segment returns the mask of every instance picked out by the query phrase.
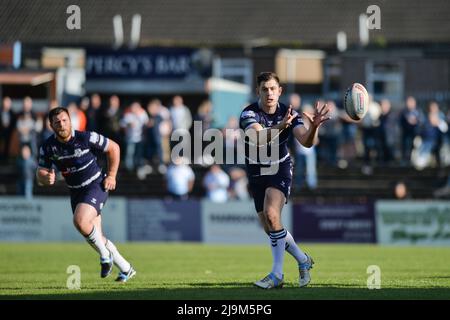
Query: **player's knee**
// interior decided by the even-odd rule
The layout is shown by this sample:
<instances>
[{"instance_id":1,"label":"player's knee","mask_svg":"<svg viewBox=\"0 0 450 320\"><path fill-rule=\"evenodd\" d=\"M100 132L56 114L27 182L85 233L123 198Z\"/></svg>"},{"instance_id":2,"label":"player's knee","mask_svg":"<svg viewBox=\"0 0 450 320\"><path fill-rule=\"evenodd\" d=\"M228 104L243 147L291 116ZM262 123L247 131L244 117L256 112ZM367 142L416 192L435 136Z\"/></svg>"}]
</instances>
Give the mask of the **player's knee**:
<instances>
[{"instance_id":1,"label":"player's knee","mask_svg":"<svg viewBox=\"0 0 450 320\"><path fill-rule=\"evenodd\" d=\"M279 213L275 210L270 208L266 210L264 210L265 216L266 214L266 219L269 229L273 229L272 230L280 224L280 220Z\"/></svg>"},{"instance_id":2,"label":"player's knee","mask_svg":"<svg viewBox=\"0 0 450 320\"><path fill-rule=\"evenodd\" d=\"M91 224L91 221L85 217L77 215L75 215L73 221L74 224L76 228L80 231L86 231Z\"/></svg>"}]
</instances>

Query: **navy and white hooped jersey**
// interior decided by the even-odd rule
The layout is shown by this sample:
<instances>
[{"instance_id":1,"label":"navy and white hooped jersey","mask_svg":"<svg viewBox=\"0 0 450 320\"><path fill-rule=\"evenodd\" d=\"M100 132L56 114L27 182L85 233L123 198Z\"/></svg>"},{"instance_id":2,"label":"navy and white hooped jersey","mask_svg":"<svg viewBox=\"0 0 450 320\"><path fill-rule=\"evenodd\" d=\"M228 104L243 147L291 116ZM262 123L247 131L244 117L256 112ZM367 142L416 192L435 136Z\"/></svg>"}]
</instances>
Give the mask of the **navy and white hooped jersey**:
<instances>
[{"instance_id":1,"label":"navy and white hooped jersey","mask_svg":"<svg viewBox=\"0 0 450 320\"><path fill-rule=\"evenodd\" d=\"M288 107L280 102L274 114L268 114L264 112L257 102L256 102L246 107L241 113L240 118L240 128L245 131L247 128L253 124L258 123L264 128L269 128L274 126L281 122L286 114ZM286 167L286 171L290 171L290 167L291 161L288 148L288 139L293 130L296 126L303 125L303 121L300 115L294 110L292 110L292 114L297 115L292 122L292 124L288 129L281 132L278 138L278 156L270 157L280 164L280 166ZM261 167L265 167L271 164L260 160L260 153L257 153L257 159L253 159L248 149L252 147L252 143L246 140L245 156L246 158L247 170L250 177L254 177L259 176ZM265 152L265 154L270 155L270 144L269 146L259 147L260 152ZM268 148L269 150L264 150L264 148Z\"/></svg>"},{"instance_id":2,"label":"navy and white hooped jersey","mask_svg":"<svg viewBox=\"0 0 450 320\"><path fill-rule=\"evenodd\" d=\"M39 156L39 167L51 169L53 164L61 172L69 188L76 189L84 187L96 180L102 175L102 170L99 166L94 151L106 152L110 140L105 137L95 132L89 132L73 131L71 139L66 143L59 142L55 135L50 136L43 144L40 149Z\"/></svg>"}]
</instances>

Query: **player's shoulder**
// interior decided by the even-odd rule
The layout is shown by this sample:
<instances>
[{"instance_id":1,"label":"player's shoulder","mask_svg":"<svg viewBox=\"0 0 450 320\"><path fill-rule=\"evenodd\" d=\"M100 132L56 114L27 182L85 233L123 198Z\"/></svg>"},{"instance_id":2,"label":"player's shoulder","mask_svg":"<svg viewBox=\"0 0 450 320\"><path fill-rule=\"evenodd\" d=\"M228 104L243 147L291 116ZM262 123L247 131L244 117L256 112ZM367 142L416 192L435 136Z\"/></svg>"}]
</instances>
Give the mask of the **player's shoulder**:
<instances>
[{"instance_id":1,"label":"player's shoulder","mask_svg":"<svg viewBox=\"0 0 450 320\"><path fill-rule=\"evenodd\" d=\"M258 104L256 103L257 102L253 103L244 108L241 113L241 119L249 118L254 117L258 114L259 108Z\"/></svg>"},{"instance_id":2,"label":"player's shoulder","mask_svg":"<svg viewBox=\"0 0 450 320\"><path fill-rule=\"evenodd\" d=\"M87 143L89 139L90 135L90 132L88 131L82 131L74 130L73 133L74 141L77 143Z\"/></svg>"},{"instance_id":3,"label":"player's shoulder","mask_svg":"<svg viewBox=\"0 0 450 320\"><path fill-rule=\"evenodd\" d=\"M75 130L74 135L76 140L79 140L94 143L98 142L100 140L101 134L98 133L94 131L79 131Z\"/></svg>"},{"instance_id":4,"label":"player's shoulder","mask_svg":"<svg viewBox=\"0 0 450 320\"><path fill-rule=\"evenodd\" d=\"M49 136L42 142L41 147L44 150L46 150L57 144L57 140L55 136L55 134L52 134Z\"/></svg>"},{"instance_id":5,"label":"player's shoulder","mask_svg":"<svg viewBox=\"0 0 450 320\"><path fill-rule=\"evenodd\" d=\"M61 145L54 134L52 134L46 138L41 144L39 150L39 160L43 157L50 157L57 152Z\"/></svg>"},{"instance_id":6,"label":"player's shoulder","mask_svg":"<svg viewBox=\"0 0 450 320\"><path fill-rule=\"evenodd\" d=\"M257 102L253 102L255 103L252 103L247 106L243 109L243 111L247 111L251 110L254 111L258 111L259 109L258 103Z\"/></svg>"}]
</instances>

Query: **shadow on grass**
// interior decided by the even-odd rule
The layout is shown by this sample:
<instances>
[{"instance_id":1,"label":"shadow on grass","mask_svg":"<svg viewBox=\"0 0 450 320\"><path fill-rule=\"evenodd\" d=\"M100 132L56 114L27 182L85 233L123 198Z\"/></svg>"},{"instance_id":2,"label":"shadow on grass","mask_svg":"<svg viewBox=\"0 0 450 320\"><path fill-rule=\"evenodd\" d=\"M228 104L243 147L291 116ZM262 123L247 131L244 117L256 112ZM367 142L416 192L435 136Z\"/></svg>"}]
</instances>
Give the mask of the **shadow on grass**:
<instances>
[{"instance_id":1,"label":"shadow on grass","mask_svg":"<svg viewBox=\"0 0 450 320\"><path fill-rule=\"evenodd\" d=\"M49 299L56 300L172 300L313 300L317 299L324 300L345 300L349 299L376 300L386 300L411 299L418 300L427 299L450 300L450 288L382 288L378 290L370 290L366 288L342 284L330 284L312 285L306 288L300 288L289 285L280 290L264 290L251 286L247 283L233 282L225 282L216 284L206 283L180 284L178 288L127 288L126 286L101 289L97 288L74 290L54 290L50 292L44 288L36 288L33 293L15 294L8 294L8 291L17 290L17 288L1 289L0 300L25 300L32 299L45 300Z\"/></svg>"}]
</instances>

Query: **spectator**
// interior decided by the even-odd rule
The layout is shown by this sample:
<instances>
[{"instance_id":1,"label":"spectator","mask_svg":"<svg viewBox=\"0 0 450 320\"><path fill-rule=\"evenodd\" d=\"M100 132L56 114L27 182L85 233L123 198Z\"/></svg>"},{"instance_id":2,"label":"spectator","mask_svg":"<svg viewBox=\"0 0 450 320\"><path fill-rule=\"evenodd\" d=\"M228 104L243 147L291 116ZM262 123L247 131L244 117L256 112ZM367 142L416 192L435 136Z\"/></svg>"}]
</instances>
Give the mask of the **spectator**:
<instances>
[{"instance_id":1,"label":"spectator","mask_svg":"<svg viewBox=\"0 0 450 320\"><path fill-rule=\"evenodd\" d=\"M294 138L295 161L295 165L294 186L300 189L304 186L304 182L306 179L306 184L309 189L315 189L317 186L317 180L316 157L316 147L307 148L303 146ZM304 105L303 111L307 113L313 113L314 111L312 105ZM308 125L307 123L304 125ZM300 110L297 111L301 112Z\"/></svg>"},{"instance_id":2,"label":"spectator","mask_svg":"<svg viewBox=\"0 0 450 320\"><path fill-rule=\"evenodd\" d=\"M104 135L118 143L121 148L123 148L123 141L122 137L121 132L120 120L122 116L120 106L120 99L116 94L110 97L108 106L103 114L102 118Z\"/></svg>"},{"instance_id":3,"label":"spectator","mask_svg":"<svg viewBox=\"0 0 450 320\"><path fill-rule=\"evenodd\" d=\"M229 191L229 198L235 200L246 200L250 198L248 191L248 181L246 172L242 168L236 167L232 167L229 172L230 177L231 181Z\"/></svg>"},{"instance_id":4,"label":"spectator","mask_svg":"<svg viewBox=\"0 0 450 320\"><path fill-rule=\"evenodd\" d=\"M378 136L379 136L380 147L379 150L382 154L378 156L382 162L382 163L386 164L395 159L393 151L395 147L394 148L394 143L395 143L393 139L395 135L391 133L395 132L395 126L392 120L394 118L393 114L391 110L391 102L387 99L382 99L380 104L381 108L380 123Z\"/></svg>"},{"instance_id":5,"label":"spectator","mask_svg":"<svg viewBox=\"0 0 450 320\"><path fill-rule=\"evenodd\" d=\"M79 104L81 110L86 114L84 115L87 115L90 104L90 100L88 96L87 98L86 96L82 98L80 102L80 106Z\"/></svg>"},{"instance_id":6,"label":"spectator","mask_svg":"<svg viewBox=\"0 0 450 320\"><path fill-rule=\"evenodd\" d=\"M188 107L184 105L182 96L177 95L173 97L173 103L170 109L172 125L174 131L177 130L189 131L192 125L192 116L190 111ZM178 142L171 140L170 142L171 150ZM181 156L185 156L182 153Z\"/></svg>"},{"instance_id":7,"label":"spectator","mask_svg":"<svg viewBox=\"0 0 450 320\"><path fill-rule=\"evenodd\" d=\"M448 128L444 114L439 110L439 106L436 102L432 102L429 104L427 117L420 129L420 135L422 139L422 142L419 148L419 155L417 160L416 158L416 165L420 168L425 167L429 162L430 156L434 156L436 162L440 167L440 151L443 144L444 134L447 132Z\"/></svg>"},{"instance_id":8,"label":"spectator","mask_svg":"<svg viewBox=\"0 0 450 320\"><path fill-rule=\"evenodd\" d=\"M318 154L320 159L324 161L329 165L335 167L337 164L337 151L339 139L342 131L342 124L341 120L339 116L339 112L336 107L335 103L332 101L328 101L327 103L330 109L328 116L330 116L330 120L323 123L321 129L319 133L320 144L318 146ZM322 105L324 101L318 101Z\"/></svg>"},{"instance_id":9,"label":"spectator","mask_svg":"<svg viewBox=\"0 0 450 320\"><path fill-rule=\"evenodd\" d=\"M67 109L68 109L72 125L72 129L80 131L86 131L87 121L85 114L80 110L75 102L71 102L68 106Z\"/></svg>"},{"instance_id":10,"label":"spectator","mask_svg":"<svg viewBox=\"0 0 450 320\"><path fill-rule=\"evenodd\" d=\"M32 110L32 99L29 97L25 97L23 101L23 111L19 114L16 125L18 132L19 137L19 141L21 146L25 144L29 146L31 150L32 155L35 156L37 155L37 144L38 124L37 119L35 115Z\"/></svg>"},{"instance_id":11,"label":"spectator","mask_svg":"<svg viewBox=\"0 0 450 320\"><path fill-rule=\"evenodd\" d=\"M380 126L381 106L370 96L370 101L368 111L364 118L361 121L361 126L363 135L364 155L364 162L365 166L369 166L371 163L373 158L376 156L381 157L380 144L380 135L379 137Z\"/></svg>"},{"instance_id":12,"label":"spectator","mask_svg":"<svg viewBox=\"0 0 450 320\"><path fill-rule=\"evenodd\" d=\"M203 132L212 127L213 120L212 111L212 105L211 101L207 100L204 100L200 105L194 118L194 121L201 121L202 123L202 128Z\"/></svg>"},{"instance_id":13,"label":"spectator","mask_svg":"<svg viewBox=\"0 0 450 320\"><path fill-rule=\"evenodd\" d=\"M413 148L413 144L414 140L417 135L419 130L419 126L422 122L423 116L417 108L416 101L414 97L410 96L406 99L406 106L402 111L400 117L400 126L402 134L402 162L405 164L410 164L411 158L411 153Z\"/></svg>"},{"instance_id":14,"label":"spectator","mask_svg":"<svg viewBox=\"0 0 450 320\"><path fill-rule=\"evenodd\" d=\"M405 182L401 181L399 181L395 184L394 189L394 198L398 200L403 200L412 198L411 197L408 188Z\"/></svg>"},{"instance_id":15,"label":"spectator","mask_svg":"<svg viewBox=\"0 0 450 320\"><path fill-rule=\"evenodd\" d=\"M17 167L19 175L18 186L18 194L25 196L26 199L30 200L33 196L33 186L36 168L37 168L37 164L32 156L30 147L27 145L22 145L20 155L17 163Z\"/></svg>"},{"instance_id":16,"label":"spectator","mask_svg":"<svg viewBox=\"0 0 450 320\"><path fill-rule=\"evenodd\" d=\"M8 97L4 97L3 102L1 107L0 120L0 160L5 160L9 159L10 141L11 143L12 135L13 131L16 126L16 117L14 113L11 108L12 108L12 100Z\"/></svg>"},{"instance_id":17,"label":"spectator","mask_svg":"<svg viewBox=\"0 0 450 320\"><path fill-rule=\"evenodd\" d=\"M189 130L192 125L192 116L190 111L188 107L184 105L183 98L178 95L173 97L173 103L170 109L171 117L174 130L181 129Z\"/></svg>"},{"instance_id":18,"label":"spectator","mask_svg":"<svg viewBox=\"0 0 450 320\"><path fill-rule=\"evenodd\" d=\"M228 175L221 169L219 165L215 164L210 167L209 172L205 176L203 181L203 185L207 192L207 198L214 202L218 202L222 203L228 201L228 194L227 190L230 184L230 179Z\"/></svg>"},{"instance_id":19,"label":"spectator","mask_svg":"<svg viewBox=\"0 0 450 320\"><path fill-rule=\"evenodd\" d=\"M170 112L168 108L161 104L160 103L158 115L162 120L159 126L159 131L161 139L161 143L163 160L164 165L169 163L171 158L170 151L170 138L173 126L172 124Z\"/></svg>"},{"instance_id":20,"label":"spectator","mask_svg":"<svg viewBox=\"0 0 450 320\"><path fill-rule=\"evenodd\" d=\"M229 117L226 125L222 130L222 135L225 137L223 154L224 156L224 161L226 166L231 165L237 163L244 164L244 153L237 154L237 148L238 144L242 144L241 131L239 128L239 122L237 117L233 116Z\"/></svg>"},{"instance_id":21,"label":"spectator","mask_svg":"<svg viewBox=\"0 0 450 320\"><path fill-rule=\"evenodd\" d=\"M212 127L213 118L212 117L212 103L208 100L204 100L198 108L197 112L194 117L194 122L197 124L194 128L193 139L196 139L196 143L198 143L201 147L202 154L198 154L198 157L194 161L199 164L203 166L209 166L214 163L214 159L211 154L203 155L203 152L208 143L202 140L202 138L205 132Z\"/></svg>"},{"instance_id":22,"label":"spectator","mask_svg":"<svg viewBox=\"0 0 450 320\"><path fill-rule=\"evenodd\" d=\"M289 103L295 111L296 111L301 114L301 97L299 94L295 93L294 93L289 96Z\"/></svg>"},{"instance_id":23,"label":"spectator","mask_svg":"<svg viewBox=\"0 0 450 320\"><path fill-rule=\"evenodd\" d=\"M342 138L340 146L340 153L342 161L339 162L339 168L346 168L351 161L356 158L357 155L356 140L358 128L357 125L357 121L350 118L346 112L340 112L340 114L342 125L342 134L341 138Z\"/></svg>"},{"instance_id":24,"label":"spectator","mask_svg":"<svg viewBox=\"0 0 450 320\"><path fill-rule=\"evenodd\" d=\"M159 99L152 99L147 106L147 110L149 117L149 122L147 123L146 134L146 156L150 163L157 163L159 173L165 174L167 169L166 165L167 161L164 156L164 144L170 143L168 140L170 132L170 116L166 107L164 107Z\"/></svg>"},{"instance_id":25,"label":"spectator","mask_svg":"<svg viewBox=\"0 0 450 320\"><path fill-rule=\"evenodd\" d=\"M177 157L169 167L166 174L167 184L167 188L169 193L172 198L180 200L188 200L188 195L192 190L194 185L195 177L194 173L190 166L185 163L185 159L181 157Z\"/></svg>"},{"instance_id":26,"label":"spectator","mask_svg":"<svg viewBox=\"0 0 450 320\"><path fill-rule=\"evenodd\" d=\"M148 115L142 107L139 102L133 102L128 111L124 115L121 120L121 125L125 130L126 151L125 160L125 167L130 171L131 171L142 165L143 155L143 131L149 120Z\"/></svg>"},{"instance_id":27,"label":"spectator","mask_svg":"<svg viewBox=\"0 0 450 320\"><path fill-rule=\"evenodd\" d=\"M87 130L90 131L94 131L103 134L100 129L100 124L99 124L101 108L101 98L99 94L96 93L91 96L91 98L89 106L85 111L87 119ZM85 103L87 102L83 101L82 100L83 104L82 111L85 107L86 109Z\"/></svg>"}]
</instances>

